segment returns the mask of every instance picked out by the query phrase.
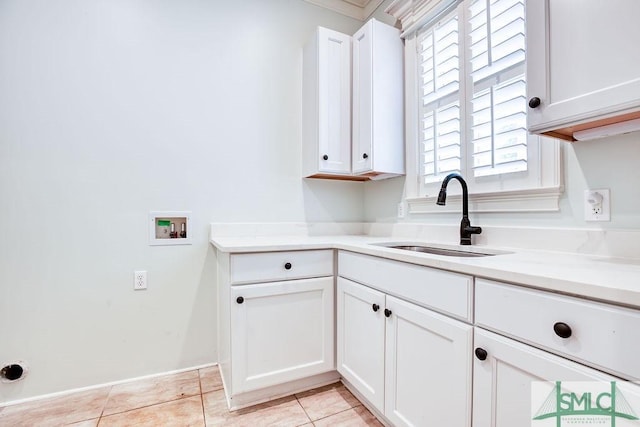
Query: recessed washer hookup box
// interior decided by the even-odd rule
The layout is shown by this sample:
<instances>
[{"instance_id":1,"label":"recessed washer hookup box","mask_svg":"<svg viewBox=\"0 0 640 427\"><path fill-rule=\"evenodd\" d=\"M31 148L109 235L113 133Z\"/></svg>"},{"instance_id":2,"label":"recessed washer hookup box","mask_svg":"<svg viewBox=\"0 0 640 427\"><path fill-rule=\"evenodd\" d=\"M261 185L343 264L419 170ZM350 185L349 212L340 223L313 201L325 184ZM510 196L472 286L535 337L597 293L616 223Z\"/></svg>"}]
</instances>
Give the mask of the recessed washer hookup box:
<instances>
[{"instance_id":1,"label":"recessed washer hookup box","mask_svg":"<svg viewBox=\"0 0 640 427\"><path fill-rule=\"evenodd\" d=\"M149 245L174 245L191 244L191 212L177 211L155 211L149 213Z\"/></svg>"}]
</instances>

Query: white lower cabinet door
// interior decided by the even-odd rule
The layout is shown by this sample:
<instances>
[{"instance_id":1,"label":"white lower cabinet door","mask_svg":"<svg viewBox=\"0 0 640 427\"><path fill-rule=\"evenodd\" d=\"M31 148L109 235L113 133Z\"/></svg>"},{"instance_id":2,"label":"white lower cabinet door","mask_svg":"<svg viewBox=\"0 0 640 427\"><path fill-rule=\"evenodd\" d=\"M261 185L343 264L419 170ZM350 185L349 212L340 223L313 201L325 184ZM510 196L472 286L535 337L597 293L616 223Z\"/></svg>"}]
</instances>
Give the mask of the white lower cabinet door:
<instances>
[{"instance_id":1,"label":"white lower cabinet door","mask_svg":"<svg viewBox=\"0 0 640 427\"><path fill-rule=\"evenodd\" d=\"M471 425L471 406L472 350L473 327L469 325L387 295L385 316L387 316L386 329L385 384L385 416L396 426L437 427L467 427Z\"/></svg>"},{"instance_id":2,"label":"white lower cabinet door","mask_svg":"<svg viewBox=\"0 0 640 427\"><path fill-rule=\"evenodd\" d=\"M625 400L631 408L640 409L640 386L616 378L574 362L476 327L474 335L475 354L473 385L473 427L551 426L562 425L570 425L572 417L562 418L557 410L559 398L553 387L559 380L562 391L567 386L566 393L575 392L574 397L568 394L561 398L560 408L581 410L592 404L582 400L587 389L585 383L574 383L584 381L601 383L606 390L614 380L618 392L616 412L622 413L626 411L621 399ZM603 407L611 407L611 396L605 396L600 401ZM611 423L611 418L605 416L604 422L593 422L597 425L616 425ZM538 384L532 393L532 382L549 382L546 389ZM627 420L620 417L617 426ZM533 417L544 417L536 421ZM592 392L592 398L596 398L596 394Z\"/></svg>"},{"instance_id":3,"label":"white lower cabinet door","mask_svg":"<svg viewBox=\"0 0 640 427\"><path fill-rule=\"evenodd\" d=\"M339 276L337 284L337 371L352 385L372 404L382 413L384 409L384 364L385 320L384 314L385 304L385 294L343 278Z\"/></svg>"},{"instance_id":4,"label":"white lower cabinet door","mask_svg":"<svg viewBox=\"0 0 640 427\"><path fill-rule=\"evenodd\" d=\"M334 277L319 278L240 286L233 286L231 292L231 351L233 360L232 371L232 379L234 394L274 385L334 370Z\"/></svg>"}]
</instances>

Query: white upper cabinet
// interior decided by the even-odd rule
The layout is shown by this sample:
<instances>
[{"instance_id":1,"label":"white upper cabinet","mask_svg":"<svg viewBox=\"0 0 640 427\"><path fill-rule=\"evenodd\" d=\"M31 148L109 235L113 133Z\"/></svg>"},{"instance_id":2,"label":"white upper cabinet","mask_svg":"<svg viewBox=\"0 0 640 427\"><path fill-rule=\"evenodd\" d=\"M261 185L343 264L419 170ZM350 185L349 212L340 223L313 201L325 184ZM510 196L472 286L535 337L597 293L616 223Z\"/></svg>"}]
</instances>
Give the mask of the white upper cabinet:
<instances>
[{"instance_id":1,"label":"white upper cabinet","mask_svg":"<svg viewBox=\"0 0 640 427\"><path fill-rule=\"evenodd\" d=\"M314 35L304 48L303 87L303 171L304 176L351 174L351 37L342 33L319 27Z\"/></svg>"},{"instance_id":2,"label":"white upper cabinet","mask_svg":"<svg viewBox=\"0 0 640 427\"><path fill-rule=\"evenodd\" d=\"M403 116L403 47L400 37L399 30L375 20L371 20L353 35L353 130L352 153L352 172L357 175L368 174L375 176L386 174L394 176L404 174Z\"/></svg>"},{"instance_id":3,"label":"white upper cabinet","mask_svg":"<svg viewBox=\"0 0 640 427\"><path fill-rule=\"evenodd\" d=\"M303 177L361 180L385 178L404 174L403 95L403 47L399 31L395 28L372 19L352 37L320 27L304 48L303 83L302 161Z\"/></svg>"},{"instance_id":4,"label":"white upper cabinet","mask_svg":"<svg viewBox=\"0 0 640 427\"><path fill-rule=\"evenodd\" d=\"M610 2L595 0L537 0L526 2L527 32L527 59L528 127L530 132L548 135L568 140L582 139L575 132L640 118L640 50L637 45L640 40L640 25L636 22L640 14L640 2L636 0L617 0Z\"/></svg>"}]
</instances>

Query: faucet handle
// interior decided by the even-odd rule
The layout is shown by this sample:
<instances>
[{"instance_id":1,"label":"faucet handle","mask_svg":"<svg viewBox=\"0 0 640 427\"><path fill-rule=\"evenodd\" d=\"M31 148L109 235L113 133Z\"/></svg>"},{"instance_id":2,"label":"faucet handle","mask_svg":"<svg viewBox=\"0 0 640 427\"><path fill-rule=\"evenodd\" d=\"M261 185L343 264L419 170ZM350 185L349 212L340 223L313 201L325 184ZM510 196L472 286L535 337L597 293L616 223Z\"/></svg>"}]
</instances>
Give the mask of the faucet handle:
<instances>
[{"instance_id":1,"label":"faucet handle","mask_svg":"<svg viewBox=\"0 0 640 427\"><path fill-rule=\"evenodd\" d=\"M471 245L471 234L480 234L483 228L475 226L471 226L468 219L464 218L461 224L460 231L460 245Z\"/></svg>"},{"instance_id":2,"label":"faucet handle","mask_svg":"<svg viewBox=\"0 0 640 427\"><path fill-rule=\"evenodd\" d=\"M477 226L469 226L471 225L467 226L464 229L465 232L471 234L481 234L482 232L482 228Z\"/></svg>"}]
</instances>

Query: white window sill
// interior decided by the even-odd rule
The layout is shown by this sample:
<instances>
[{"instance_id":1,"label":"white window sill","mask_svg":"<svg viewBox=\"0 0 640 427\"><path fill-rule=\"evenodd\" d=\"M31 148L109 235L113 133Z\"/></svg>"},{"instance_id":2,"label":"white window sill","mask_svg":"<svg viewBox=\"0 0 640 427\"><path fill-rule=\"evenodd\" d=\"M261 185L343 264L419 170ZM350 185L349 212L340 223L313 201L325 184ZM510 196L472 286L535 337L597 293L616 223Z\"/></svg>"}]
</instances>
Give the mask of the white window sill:
<instances>
[{"instance_id":1,"label":"white window sill","mask_svg":"<svg viewBox=\"0 0 640 427\"><path fill-rule=\"evenodd\" d=\"M469 194L469 212L475 213L516 212L552 212L559 211L559 200L564 190L562 186L529 190L507 191L489 193ZM457 213L461 212L462 200L462 195L452 195L447 197L447 203L444 207L436 205L436 197L407 198L408 214L420 214Z\"/></svg>"}]
</instances>

